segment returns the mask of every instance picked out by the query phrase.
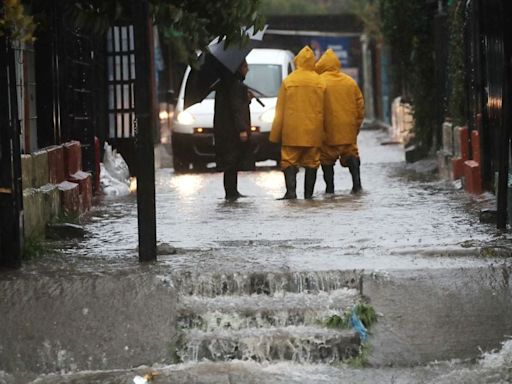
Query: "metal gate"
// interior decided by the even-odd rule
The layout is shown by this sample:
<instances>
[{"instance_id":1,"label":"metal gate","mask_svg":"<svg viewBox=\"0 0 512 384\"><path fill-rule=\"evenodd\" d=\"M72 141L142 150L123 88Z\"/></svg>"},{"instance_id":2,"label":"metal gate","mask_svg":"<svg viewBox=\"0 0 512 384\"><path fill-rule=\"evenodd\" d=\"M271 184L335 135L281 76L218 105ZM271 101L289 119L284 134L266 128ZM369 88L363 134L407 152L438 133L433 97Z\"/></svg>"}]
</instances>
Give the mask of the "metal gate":
<instances>
[{"instance_id":1,"label":"metal gate","mask_svg":"<svg viewBox=\"0 0 512 384\"><path fill-rule=\"evenodd\" d=\"M2 220L0 227L0 266L20 266L21 262L22 230L22 208L20 142L20 135L19 122L17 110L16 81L14 57L14 52L6 38L0 36L0 216Z\"/></svg>"},{"instance_id":2,"label":"metal gate","mask_svg":"<svg viewBox=\"0 0 512 384\"><path fill-rule=\"evenodd\" d=\"M95 172L94 159L94 136L104 129L104 96L103 46L102 39L79 29L69 22L61 2L53 0L38 3L37 11L43 11L47 17L45 28L40 29L35 45L37 90L38 130L38 143L40 147L58 144L71 140L80 140L82 147L82 161L84 170Z\"/></svg>"},{"instance_id":3,"label":"metal gate","mask_svg":"<svg viewBox=\"0 0 512 384\"><path fill-rule=\"evenodd\" d=\"M134 95L135 73L135 60L134 29L132 25L117 25L110 28L107 34L107 40L106 55L108 96L107 109L108 118L106 139L121 153L127 162L132 171L135 160L135 102Z\"/></svg>"},{"instance_id":4,"label":"metal gate","mask_svg":"<svg viewBox=\"0 0 512 384\"><path fill-rule=\"evenodd\" d=\"M496 179L495 174L498 173L498 227L502 228L506 227L507 205L507 193L510 141L509 127L505 125L505 112L504 97L510 80L507 74L505 50L505 41L507 37L505 30L504 11L506 2L502 0L469 0L466 9L466 39L467 43L466 68L468 79L467 86L469 121L469 128L479 130L480 136L482 181L485 189L494 190Z\"/></svg>"}]
</instances>

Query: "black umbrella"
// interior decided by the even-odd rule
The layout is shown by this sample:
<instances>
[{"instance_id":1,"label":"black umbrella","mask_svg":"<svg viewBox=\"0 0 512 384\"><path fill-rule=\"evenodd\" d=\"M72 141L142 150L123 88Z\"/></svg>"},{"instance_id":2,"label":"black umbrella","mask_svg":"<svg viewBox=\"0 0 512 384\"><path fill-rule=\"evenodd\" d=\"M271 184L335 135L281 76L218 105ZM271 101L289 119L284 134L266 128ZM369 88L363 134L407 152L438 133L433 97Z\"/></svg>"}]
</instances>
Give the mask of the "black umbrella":
<instances>
[{"instance_id":1,"label":"black umbrella","mask_svg":"<svg viewBox=\"0 0 512 384\"><path fill-rule=\"evenodd\" d=\"M240 47L236 45L231 45L225 48L225 40L218 41L216 38L209 46L208 52L204 52L200 55L195 69L191 69L185 86L184 105L185 109L194 104L200 102L209 94L224 75L231 73L235 73L249 52L260 44L266 27L261 31L254 33L252 27L246 31L250 39L246 46Z\"/></svg>"}]
</instances>

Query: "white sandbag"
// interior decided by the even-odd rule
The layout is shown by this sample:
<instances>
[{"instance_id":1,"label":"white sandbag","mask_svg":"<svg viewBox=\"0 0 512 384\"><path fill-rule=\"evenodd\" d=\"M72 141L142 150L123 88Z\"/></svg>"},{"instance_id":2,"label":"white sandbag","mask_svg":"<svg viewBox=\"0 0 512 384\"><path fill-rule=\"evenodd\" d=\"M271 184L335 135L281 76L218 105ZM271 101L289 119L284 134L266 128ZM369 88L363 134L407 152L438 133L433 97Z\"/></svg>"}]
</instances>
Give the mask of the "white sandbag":
<instances>
[{"instance_id":1,"label":"white sandbag","mask_svg":"<svg viewBox=\"0 0 512 384\"><path fill-rule=\"evenodd\" d=\"M101 189L104 194L108 196L125 196L130 194L129 181L128 183L118 180L112 176L106 168L103 163L100 163L100 181Z\"/></svg>"},{"instance_id":2,"label":"white sandbag","mask_svg":"<svg viewBox=\"0 0 512 384\"><path fill-rule=\"evenodd\" d=\"M104 150L103 163L106 170L107 170L111 177L119 181L121 181L129 185L130 172L127 164L121 155L116 150L112 150L112 148L106 141L104 145Z\"/></svg>"}]
</instances>

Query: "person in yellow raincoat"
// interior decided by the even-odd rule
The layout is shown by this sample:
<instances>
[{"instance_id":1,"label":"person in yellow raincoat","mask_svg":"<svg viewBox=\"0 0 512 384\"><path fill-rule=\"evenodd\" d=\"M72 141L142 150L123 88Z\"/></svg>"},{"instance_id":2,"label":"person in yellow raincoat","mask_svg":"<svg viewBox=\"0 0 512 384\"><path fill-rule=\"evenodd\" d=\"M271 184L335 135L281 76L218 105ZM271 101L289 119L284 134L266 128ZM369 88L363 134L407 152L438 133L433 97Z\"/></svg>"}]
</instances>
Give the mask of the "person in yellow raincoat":
<instances>
[{"instance_id":1,"label":"person in yellow raincoat","mask_svg":"<svg viewBox=\"0 0 512 384\"><path fill-rule=\"evenodd\" d=\"M357 144L357 139L364 116L364 101L363 96L356 82L349 76L341 72L341 63L332 49L328 49L317 62L315 68L326 83L324 121L326 135L321 150L321 161L326 187L326 193L334 193L334 165L338 158L342 167L348 167L351 174L353 186L352 193L362 190L360 176L360 159Z\"/></svg>"},{"instance_id":2,"label":"person in yellow raincoat","mask_svg":"<svg viewBox=\"0 0 512 384\"><path fill-rule=\"evenodd\" d=\"M323 138L323 124L325 83L315 71L315 56L310 47L306 46L299 52L295 58L296 69L283 80L278 96L275 116L269 138L270 142L281 143L281 168L284 173L286 188L286 193L282 199L296 199L296 175L300 166L305 168L304 191L304 199L312 198L316 178L317 170L320 165L320 148Z\"/></svg>"}]
</instances>

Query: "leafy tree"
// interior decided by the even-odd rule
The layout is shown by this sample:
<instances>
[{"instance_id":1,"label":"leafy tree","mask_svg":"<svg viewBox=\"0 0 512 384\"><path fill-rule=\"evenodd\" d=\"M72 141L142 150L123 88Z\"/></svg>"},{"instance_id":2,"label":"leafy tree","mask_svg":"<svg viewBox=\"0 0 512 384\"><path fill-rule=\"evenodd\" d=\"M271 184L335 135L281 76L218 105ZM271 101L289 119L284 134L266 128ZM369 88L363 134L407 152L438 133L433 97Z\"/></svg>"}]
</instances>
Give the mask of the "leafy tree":
<instances>
[{"instance_id":1,"label":"leafy tree","mask_svg":"<svg viewBox=\"0 0 512 384\"><path fill-rule=\"evenodd\" d=\"M465 64L464 35L464 24L465 0L457 0L450 4L450 11L449 15L450 23L450 41L449 46L448 69L449 90L448 95L448 106L447 111L449 116L452 118L455 125L464 125L466 121L465 86Z\"/></svg>"},{"instance_id":2,"label":"leafy tree","mask_svg":"<svg viewBox=\"0 0 512 384\"><path fill-rule=\"evenodd\" d=\"M435 123L435 114L433 110L435 103L435 88L432 84L435 71L432 26L432 15L428 8L428 4L423 1L397 0L378 0L382 25L383 36L390 49L392 58L391 71L393 97L400 96L407 100L412 102L414 119L415 123L413 128L414 136L414 143L422 153L426 154L432 144L432 134Z\"/></svg>"},{"instance_id":3,"label":"leafy tree","mask_svg":"<svg viewBox=\"0 0 512 384\"><path fill-rule=\"evenodd\" d=\"M319 14L340 13L349 12L349 2L352 0L263 0L261 10L266 15L302 15Z\"/></svg>"},{"instance_id":4,"label":"leafy tree","mask_svg":"<svg viewBox=\"0 0 512 384\"><path fill-rule=\"evenodd\" d=\"M350 12L356 15L360 19L363 24L365 34L371 38L373 38L377 43L381 43L383 39L381 21L378 2L374 0L350 0L349 5Z\"/></svg>"},{"instance_id":5,"label":"leafy tree","mask_svg":"<svg viewBox=\"0 0 512 384\"><path fill-rule=\"evenodd\" d=\"M182 54L181 60L190 61L196 57L195 50L205 48L212 38L218 36L225 37L228 43L243 43L247 38L241 31L241 26L254 26L258 30L264 26L264 18L258 14L260 0L149 0L150 13L154 23L158 25L163 37ZM77 0L70 2L66 2L69 13L79 27L88 28L100 33L106 31L112 22L129 20L132 0Z\"/></svg>"},{"instance_id":6,"label":"leafy tree","mask_svg":"<svg viewBox=\"0 0 512 384\"><path fill-rule=\"evenodd\" d=\"M8 34L12 40L19 40L23 42L29 42L33 40L33 34L36 26L32 16L27 15L25 9L20 0L3 0L3 5L0 3L0 37Z\"/></svg>"}]
</instances>

